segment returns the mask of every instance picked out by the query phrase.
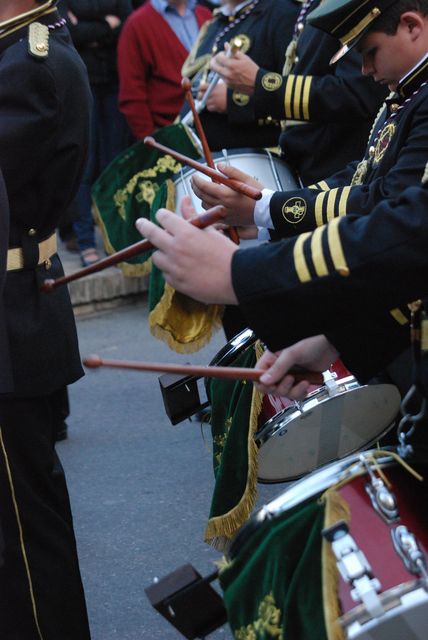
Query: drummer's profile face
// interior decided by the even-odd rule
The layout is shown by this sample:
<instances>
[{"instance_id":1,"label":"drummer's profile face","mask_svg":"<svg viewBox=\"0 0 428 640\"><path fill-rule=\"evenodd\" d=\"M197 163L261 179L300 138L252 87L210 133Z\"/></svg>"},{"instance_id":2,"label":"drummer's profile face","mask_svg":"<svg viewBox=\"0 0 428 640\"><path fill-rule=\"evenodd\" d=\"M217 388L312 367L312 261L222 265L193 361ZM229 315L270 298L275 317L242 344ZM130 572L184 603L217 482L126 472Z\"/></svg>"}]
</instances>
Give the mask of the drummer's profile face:
<instances>
[{"instance_id":1,"label":"drummer's profile face","mask_svg":"<svg viewBox=\"0 0 428 640\"><path fill-rule=\"evenodd\" d=\"M362 73L367 76L371 76L377 82L388 86L390 90L395 90L400 81L421 59L428 50L428 38L427 21L416 14L416 19L412 21L414 14L408 11L408 14L402 14L397 30L395 34L389 34L379 31L371 31L363 37L357 47L362 56Z\"/></svg>"}]
</instances>

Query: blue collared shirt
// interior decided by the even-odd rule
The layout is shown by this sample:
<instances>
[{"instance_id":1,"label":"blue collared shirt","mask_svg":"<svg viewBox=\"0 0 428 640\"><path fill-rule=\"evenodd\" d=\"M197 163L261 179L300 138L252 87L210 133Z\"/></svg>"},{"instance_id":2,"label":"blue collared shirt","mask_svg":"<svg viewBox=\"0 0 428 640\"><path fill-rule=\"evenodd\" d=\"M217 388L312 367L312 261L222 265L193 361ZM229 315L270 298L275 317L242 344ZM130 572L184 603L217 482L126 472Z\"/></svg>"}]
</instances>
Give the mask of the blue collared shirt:
<instances>
[{"instance_id":1,"label":"blue collared shirt","mask_svg":"<svg viewBox=\"0 0 428 640\"><path fill-rule=\"evenodd\" d=\"M151 0L151 3L154 8L166 21L188 52L193 45L199 32L199 28L195 14L196 0L189 0L187 1L184 15L180 15L175 7L168 4L167 0Z\"/></svg>"}]
</instances>

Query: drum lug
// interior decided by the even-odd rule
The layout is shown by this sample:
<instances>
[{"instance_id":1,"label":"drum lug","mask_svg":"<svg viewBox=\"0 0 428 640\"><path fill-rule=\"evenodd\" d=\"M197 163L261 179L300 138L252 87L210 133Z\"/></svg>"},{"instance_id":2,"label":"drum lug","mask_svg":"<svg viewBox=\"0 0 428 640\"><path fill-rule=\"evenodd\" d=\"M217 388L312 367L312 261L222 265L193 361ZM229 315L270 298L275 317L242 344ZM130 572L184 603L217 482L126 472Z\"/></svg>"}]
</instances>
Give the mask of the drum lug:
<instances>
[{"instance_id":1,"label":"drum lug","mask_svg":"<svg viewBox=\"0 0 428 640\"><path fill-rule=\"evenodd\" d=\"M386 523L391 524L399 519L399 513L396 499L393 493L389 490L381 479L377 478L372 478L370 483L367 483L365 487L366 491L370 498L373 507Z\"/></svg>"},{"instance_id":2,"label":"drum lug","mask_svg":"<svg viewBox=\"0 0 428 640\"><path fill-rule=\"evenodd\" d=\"M415 535L408 530L406 526L401 525L391 530L391 534L394 547L404 564L407 570L414 575L421 575L425 583L425 588L428 588L428 580L427 561L425 555L420 548Z\"/></svg>"},{"instance_id":3,"label":"drum lug","mask_svg":"<svg viewBox=\"0 0 428 640\"><path fill-rule=\"evenodd\" d=\"M324 385L327 391L329 397L333 397L339 393L340 387L336 381L337 375L329 370L323 371Z\"/></svg>"},{"instance_id":4,"label":"drum lug","mask_svg":"<svg viewBox=\"0 0 428 640\"><path fill-rule=\"evenodd\" d=\"M331 544L333 552L336 556L338 569L344 581L352 585L351 596L355 602L361 601L370 615L373 617L378 617L384 614L384 609L378 593L381 589L381 585L378 579L373 576L371 567L365 555L359 548L353 537L349 533L349 528L346 522L340 521L331 527L322 531L323 537Z\"/></svg>"}]
</instances>

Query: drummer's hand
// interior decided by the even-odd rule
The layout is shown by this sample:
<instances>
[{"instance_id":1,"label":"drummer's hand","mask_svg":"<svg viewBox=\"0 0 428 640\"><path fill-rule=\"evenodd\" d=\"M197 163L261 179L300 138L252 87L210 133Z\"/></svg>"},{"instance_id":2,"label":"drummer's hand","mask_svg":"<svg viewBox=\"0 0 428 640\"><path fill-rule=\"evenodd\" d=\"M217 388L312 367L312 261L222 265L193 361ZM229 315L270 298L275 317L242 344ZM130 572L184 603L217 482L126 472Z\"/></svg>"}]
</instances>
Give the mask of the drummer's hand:
<instances>
[{"instance_id":1,"label":"drummer's hand","mask_svg":"<svg viewBox=\"0 0 428 640\"><path fill-rule=\"evenodd\" d=\"M232 286L231 273L232 255L239 248L221 233L211 228L202 230L198 229L179 216L165 209L159 209L156 218L161 227L145 219L138 219L136 223L137 230L159 250L153 253L152 258L153 263L163 272L165 279L172 287L191 297L204 303L237 304L237 299Z\"/></svg>"},{"instance_id":2,"label":"drummer's hand","mask_svg":"<svg viewBox=\"0 0 428 640\"><path fill-rule=\"evenodd\" d=\"M228 87L248 95L253 95L258 69L259 71L259 67L249 56L239 51L232 57L227 57L226 52L221 52L212 58L210 65L211 69L218 73L224 80ZM226 50L229 45L226 45Z\"/></svg>"},{"instance_id":3,"label":"drummer's hand","mask_svg":"<svg viewBox=\"0 0 428 640\"><path fill-rule=\"evenodd\" d=\"M288 370L297 365L307 370L321 372L326 370L339 356L337 351L324 335L317 335L303 340L275 354L267 350L258 361L255 368L264 372L256 386L261 393L288 397L295 400L300 400L305 397L311 385L308 381L302 381L296 384L293 376L288 375Z\"/></svg>"},{"instance_id":4,"label":"drummer's hand","mask_svg":"<svg viewBox=\"0 0 428 640\"><path fill-rule=\"evenodd\" d=\"M206 103L206 109L211 112L223 113L227 113L227 87L223 81L219 81L218 83L211 92ZM202 83L198 95L198 99L201 100L208 86L208 83Z\"/></svg>"},{"instance_id":5,"label":"drummer's hand","mask_svg":"<svg viewBox=\"0 0 428 640\"><path fill-rule=\"evenodd\" d=\"M226 186L217 183L211 182L195 174L192 179L192 188L194 192L201 200L204 208L207 209L219 204L223 205L226 210L225 222L235 226L245 226L254 224L254 213L255 201L248 197L240 194ZM252 186L260 190L263 190L263 185L253 178L232 166L223 163L219 163L216 168L226 176L240 181Z\"/></svg>"}]
</instances>

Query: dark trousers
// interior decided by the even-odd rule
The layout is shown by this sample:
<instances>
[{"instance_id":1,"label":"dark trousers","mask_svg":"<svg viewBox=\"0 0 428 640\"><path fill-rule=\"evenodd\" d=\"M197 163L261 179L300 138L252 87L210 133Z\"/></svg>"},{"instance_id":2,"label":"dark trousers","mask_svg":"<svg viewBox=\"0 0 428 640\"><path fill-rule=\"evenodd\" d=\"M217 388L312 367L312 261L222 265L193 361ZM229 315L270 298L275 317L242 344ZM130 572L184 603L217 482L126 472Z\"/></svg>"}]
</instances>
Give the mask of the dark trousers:
<instances>
[{"instance_id":1,"label":"dark trousers","mask_svg":"<svg viewBox=\"0 0 428 640\"><path fill-rule=\"evenodd\" d=\"M130 142L130 134L124 117L118 109L118 99L117 92L105 87L92 86L93 104L91 122L90 142L86 167L75 201L78 211L78 216L74 223L73 228L77 238L80 250L95 246L95 235L92 214L92 199L91 192L94 181L106 167L119 153L125 149Z\"/></svg>"},{"instance_id":2,"label":"dark trousers","mask_svg":"<svg viewBox=\"0 0 428 640\"><path fill-rule=\"evenodd\" d=\"M90 636L83 590L79 569L68 494L62 467L54 448L56 415L51 396L39 398L15 399L0 398L0 518L4 540L3 561L0 565L0 639L5 640L88 640Z\"/></svg>"}]
</instances>

